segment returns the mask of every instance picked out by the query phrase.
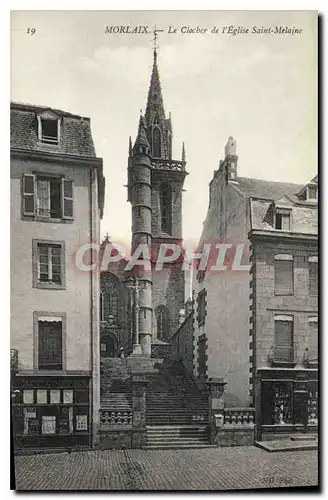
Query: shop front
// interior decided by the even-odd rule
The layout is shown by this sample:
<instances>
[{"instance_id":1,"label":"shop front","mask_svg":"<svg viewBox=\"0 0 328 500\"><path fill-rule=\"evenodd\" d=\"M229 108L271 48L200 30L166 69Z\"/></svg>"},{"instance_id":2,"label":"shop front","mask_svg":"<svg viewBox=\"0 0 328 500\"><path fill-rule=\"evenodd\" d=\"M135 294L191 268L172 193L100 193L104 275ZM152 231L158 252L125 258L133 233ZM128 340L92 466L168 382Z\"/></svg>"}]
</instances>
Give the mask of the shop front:
<instances>
[{"instance_id":1,"label":"shop front","mask_svg":"<svg viewBox=\"0 0 328 500\"><path fill-rule=\"evenodd\" d=\"M89 377L49 377L43 376L26 377L16 376L12 388L12 406L14 443L15 449L30 448L60 448L86 446L91 446L90 397L89 393L90 381Z\"/></svg>"},{"instance_id":2,"label":"shop front","mask_svg":"<svg viewBox=\"0 0 328 500\"><path fill-rule=\"evenodd\" d=\"M318 374L317 370L290 371L277 369L268 371L264 370L258 373L258 395L256 409L257 439L273 439L298 432L308 432L315 433L318 429Z\"/></svg>"}]
</instances>

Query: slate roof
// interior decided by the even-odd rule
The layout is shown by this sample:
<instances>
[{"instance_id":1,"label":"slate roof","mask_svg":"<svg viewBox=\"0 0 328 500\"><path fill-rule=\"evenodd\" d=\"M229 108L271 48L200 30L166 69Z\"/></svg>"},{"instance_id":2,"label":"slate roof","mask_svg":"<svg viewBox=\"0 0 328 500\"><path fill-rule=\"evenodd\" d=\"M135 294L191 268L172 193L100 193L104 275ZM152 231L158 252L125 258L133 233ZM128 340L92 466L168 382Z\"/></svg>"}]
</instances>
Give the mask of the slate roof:
<instances>
[{"instance_id":1,"label":"slate roof","mask_svg":"<svg viewBox=\"0 0 328 500\"><path fill-rule=\"evenodd\" d=\"M38 138L38 124L37 115L46 110L51 110L47 107L11 102L11 148L34 150L42 152L49 152L63 154L79 155L86 157L95 157L95 151L91 133L90 120L91 119L56 109L50 109L61 117L60 136L60 141L58 145L52 145L41 143Z\"/></svg>"},{"instance_id":2,"label":"slate roof","mask_svg":"<svg viewBox=\"0 0 328 500\"><path fill-rule=\"evenodd\" d=\"M244 192L246 196L251 197L256 197L264 199L273 200L277 200L281 198L286 195L294 202L299 202L297 195L304 185L297 184L262 180L258 179L242 177L238 177L238 184L236 184L236 187Z\"/></svg>"},{"instance_id":3,"label":"slate roof","mask_svg":"<svg viewBox=\"0 0 328 500\"><path fill-rule=\"evenodd\" d=\"M316 205L309 206L297 205L290 205L291 215L291 233L300 233L312 235L318 234L318 210ZM251 197L250 202L251 230L277 231L273 227L273 218L267 216L272 205L272 201L266 200L255 199Z\"/></svg>"},{"instance_id":4,"label":"slate roof","mask_svg":"<svg viewBox=\"0 0 328 500\"><path fill-rule=\"evenodd\" d=\"M147 148L147 151L150 152L150 148L145 129L144 119L142 115L141 114L139 121L138 132L136 140L134 146L134 151L135 149L136 151L139 146Z\"/></svg>"}]
</instances>

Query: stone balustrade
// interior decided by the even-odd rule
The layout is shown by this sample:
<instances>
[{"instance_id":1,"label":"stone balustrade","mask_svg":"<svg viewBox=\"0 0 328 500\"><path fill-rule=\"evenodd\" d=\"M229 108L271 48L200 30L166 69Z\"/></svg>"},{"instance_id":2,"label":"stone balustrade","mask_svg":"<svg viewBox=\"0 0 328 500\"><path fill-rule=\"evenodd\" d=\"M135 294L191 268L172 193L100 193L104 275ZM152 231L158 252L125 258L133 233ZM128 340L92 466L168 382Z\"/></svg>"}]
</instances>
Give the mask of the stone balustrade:
<instances>
[{"instance_id":1,"label":"stone balustrade","mask_svg":"<svg viewBox=\"0 0 328 500\"><path fill-rule=\"evenodd\" d=\"M132 411L126 411L116 410L118 411L112 410L113 411L105 410L100 410L100 427L104 429L105 428L127 428L132 427L132 418L133 416Z\"/></svg>"},{"instance_id":2,"label":"stone balustrade","mask_svg":"<svg viewBox=\"0 0 328 500\"><path fill-rule=\"evenodd\" d=\"M154 169L161 170L180 171L184 171L185 169L185 161L173 160L153 159L152 162L152 166Z\"/></svg>"},{"instance_id":3,"label":"stone balustrade","mask_svg":"<svg viewBox=\"0 0 328 500\"><path fill-rule=\"evenodd\" d=\"M254 424L254 408L244 407L236 408L224 408L224 425L238 426L243 425L247 425Z\"/></svg>"}]
</instances>

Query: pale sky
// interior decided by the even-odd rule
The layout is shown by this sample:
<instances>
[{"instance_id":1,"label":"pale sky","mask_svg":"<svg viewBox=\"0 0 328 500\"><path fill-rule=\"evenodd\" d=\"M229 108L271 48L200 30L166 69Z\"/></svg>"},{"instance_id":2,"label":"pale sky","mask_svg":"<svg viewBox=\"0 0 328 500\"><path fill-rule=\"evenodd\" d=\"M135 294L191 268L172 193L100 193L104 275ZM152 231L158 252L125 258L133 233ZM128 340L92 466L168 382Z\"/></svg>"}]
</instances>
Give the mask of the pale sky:
<instances>
[{"instance_id":1,"label":"pale sky","mask_svg":"<svg viewBox=\"0 0 328 500\"><path fill-rule=\"evenodd\" d=\"M11 14L11 100L47 106L90 117L97 156L103 158L106 181L105 208L101 234L109 233L113 241L130 244L131 208L126 194L128 141L130 134L134 142L137 131L140 109L145 110L152 63L152 34L105 34L105 25L148 25L151 31L155 27L166 30L158 35L158 64L166 114L172 113L174 159L181 159L181 144L185 141L188 173L183 198L183 234L186 241L198 241L208 205L208 185L223 156L225 143L230 135L237 139L238 175L279 181L304 183L317 173L317 27L317 12L217 11L17 11ZM221 28L229 25L244 27L294 26L303 30L301 35L275 34L209 34L213 27ZM180 32L182 26L208 28L207 34L184 34ZM178 29L176 34L168 34L169 25ZM35 35L26 34L27 28L35 28Z\"/></svg>"}]
</instances>

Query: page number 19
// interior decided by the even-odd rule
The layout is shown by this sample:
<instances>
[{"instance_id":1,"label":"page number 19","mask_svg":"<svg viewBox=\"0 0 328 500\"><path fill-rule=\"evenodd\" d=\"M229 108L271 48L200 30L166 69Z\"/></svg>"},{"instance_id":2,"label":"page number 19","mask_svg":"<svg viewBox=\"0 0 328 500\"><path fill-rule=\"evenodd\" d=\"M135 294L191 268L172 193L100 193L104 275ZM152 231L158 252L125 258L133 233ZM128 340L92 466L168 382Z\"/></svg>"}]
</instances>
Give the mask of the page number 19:
<instances>
[{"instance_id":1,"label":"page number 19","mask_svg":"<svg viewBox=\"0 0 328 500\"><path fill-rule=\"evenodd\" d=\"M27 28L27 34L32 35L34 35L36 31L36 29L34 28Z\"/></svg>"}]
</instances>

